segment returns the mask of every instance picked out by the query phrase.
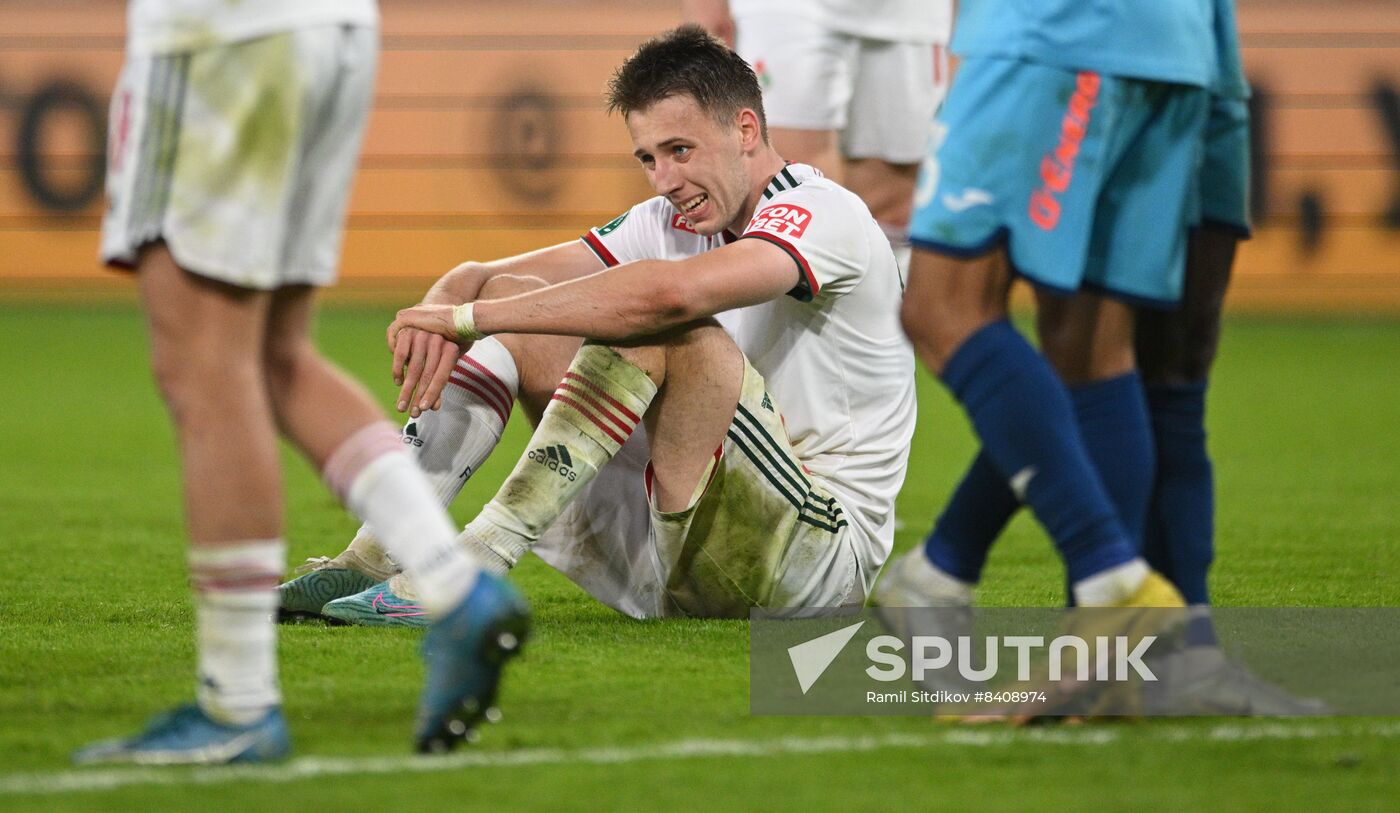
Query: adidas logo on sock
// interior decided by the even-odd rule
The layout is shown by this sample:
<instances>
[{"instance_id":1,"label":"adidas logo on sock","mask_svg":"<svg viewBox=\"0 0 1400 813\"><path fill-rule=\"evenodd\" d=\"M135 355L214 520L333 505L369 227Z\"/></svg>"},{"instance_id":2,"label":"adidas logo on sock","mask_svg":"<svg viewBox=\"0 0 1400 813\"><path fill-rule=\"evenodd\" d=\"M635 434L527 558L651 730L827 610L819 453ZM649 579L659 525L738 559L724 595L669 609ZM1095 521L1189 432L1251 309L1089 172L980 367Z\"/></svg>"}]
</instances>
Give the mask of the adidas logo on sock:
<instances>
[{"instance_id":1,"label":"adidas logo on sock","mask_svg":"<svg viewBox=\"0 0 1400 813\"><path fill-rule=\"evenodd\" d=\"M410 421L404 428L402 432L402 440L404 444L420 448L423 444L423 440L418 437L418 433L416 421Z\"/></svg>"},{"instance_id":2,"label":"adidas logo on sock","mask_svg":"<svg viewBox=\"0 0 1400 813\"><path fill-rule=\"evenodd\" d=\"M576 473L573 469L572 458L566 446L561 444L554 445L529 451L526 455L528 459L546 466L551 471L555 471L572 482L576 479Z\"/></svg>"}]
</instances>

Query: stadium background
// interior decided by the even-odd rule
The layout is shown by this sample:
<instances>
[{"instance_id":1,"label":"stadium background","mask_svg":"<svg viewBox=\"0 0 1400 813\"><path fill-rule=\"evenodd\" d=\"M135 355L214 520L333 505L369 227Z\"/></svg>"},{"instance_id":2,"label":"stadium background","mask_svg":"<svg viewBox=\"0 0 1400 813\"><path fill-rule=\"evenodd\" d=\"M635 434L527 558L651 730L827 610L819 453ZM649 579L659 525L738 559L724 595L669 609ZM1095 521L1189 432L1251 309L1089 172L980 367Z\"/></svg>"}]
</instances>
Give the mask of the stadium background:
<instances>
[{"instance_id":1,"label":"stadium background","mask_svg":"<svg viewBox=\"0 0 1400 813\"><path fill-rule=\"evenodd\" d=\"M375 103L352 201L344 258L345 293L403 301L438 273L465 259L489 259L569 239L608 220L648 193L620 123L601 114L601 88L612 70L644 37L679 19L678 4L661 0L476 0L382 0L384 47ZM1248 74L1256 86L1255 237L1243 250L1230 303L1238 308L1400 311L1400 3L1377 0L1239 0L1239 24ZM105 104L121 60L124 4L115 0L7 0L0 9L0 225L7 249L0 255L0 287L8 294L126 291L128 286L96 264Z\"/></svg>"},{"instance_id":2,"label":"stadium background","mask_svg":"<svg viewBox=\"0 0 1400 813\"><path fill-rule=\"evenodd\" d=\"M151 380L146 340L131 281L95 263L106 96L120 63L124 4L116 0L0 0L0 526L0 810L361 810L371 803L415 810L587 810L1050 809L1391 811L1400 788L1400 722L1375 718L1281 721L1204 719L1020 730L937 726L922 718L761 718L749 715L748 624L730 621L627 621L533 558L514 572L536 609L536 637L505 689L505 721L456 761L425 763L408 758L408 731L421 678L417 631L293 626L280 630L282 680L298 758L288 765L242 772L68 770L68 754L89 739L132 732L155 710L188 696L194 651L173 435ZM1243 251L1229 318L1210 403L1211 448L1217 462L1219 556L1211 577L1214 600L1227 607L1400 607L1400 375L1400 110L1400 1L1239 0L1246 64L1259 91L1259 234ZM611 69L643 38L680 18L670 0L382 0L385 38L380 80L347 236L343 284L317 322L320 346L385 401L391 396L381 335L388 316L448 266L574 238L648 193L619 123L601 115L600 90ZM976 450L961 414L934 379L919 375L920 421L899 506L898 550L914 546ZM1054 606L1062 601L1062 567L1034 522L1022 515L994 551L977 601L990 607ZM336 552L357 526L324 490L314 470L286 450L289 562ZM452 508L459 521L471 517L515 461L495 455ZM503 448L521 449L529 429L519 418L509 425Z\"/></svg>"}]
</instances>

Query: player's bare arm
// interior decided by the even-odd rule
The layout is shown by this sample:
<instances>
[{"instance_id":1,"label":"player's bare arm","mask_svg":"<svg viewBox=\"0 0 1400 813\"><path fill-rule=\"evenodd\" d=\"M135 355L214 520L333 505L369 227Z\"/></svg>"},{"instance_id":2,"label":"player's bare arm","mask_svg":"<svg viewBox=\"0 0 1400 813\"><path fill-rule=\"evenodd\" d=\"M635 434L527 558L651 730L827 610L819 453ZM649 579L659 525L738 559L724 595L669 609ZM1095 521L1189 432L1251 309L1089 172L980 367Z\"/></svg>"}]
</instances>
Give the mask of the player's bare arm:
<instances>
[{"instance_id":1,"label":"player's bare arm","mask_svg":"<svg viewBox=\"0 0 1400 813\"><path fill-rule=\"evenodd\" d=\"M531 277L552 285L596 273L599 264L595 255L583 245L575 241L485 263L471 262L462 263L441 277L423 297L422 304L455 305L476 300L484 286L492 279L505 276ZM439 409L441 394L456 360L470 346L430 332L408 329L400 333L394 346L395 353L391 374L400 391L396 404L399 412L409 411L412 417L418 417L424 409ZM413 401L415 390L420 397Z\"/></svg>"},{"instance_id":2,"label":"player's bare arm","mask_svg":"<svg viewBox=\"0 0 1400 813\"><path fill-rule=\"evenodd\" d=\"M464 262L443 275L424 296L421 304L447 304L454 305L476 300L483 286L491 279L505 275L537 277L549 284L556 284L588 275L598 271L599 263L595 255L577 240L489 262Z\"/></svg>"},{"instance_id":3,"label":"player's bare arm","mask_svg":"<svg viewBox=\"0 0 1400 813\"><path fill-rule=\"evenodd\" d=\"M756 240L746 240L687 260L635 262L598 272L586 277L506 299L475 301L472 312L485 311L489 320L484 330L478 323L471 331L459 331L459 310L449 305L422 305L402 311L388 331L387 341L394 354L393 369L406 371L398 404L412 403L416 389L418 410L436 404L452 370L452 359L418 362L415 354L428 351L419 338L431 335L436 341L453 348L490 333L530 333L577 336L614 341L649 335L726 310L762 302L782 295L795 286L798 272L793 260L778 247Z\"/></svg>"},{"instance_id":4,"label":"player's bare arm","mask_svg":"<svg viewBox=\"0 0 1400 813\"><path fill-rule=\"evenodd\" d=\"M465 336L481 336L499 333L533 333L576 336L618 342L655 333L725 311L756 304L784 295L797 284L799 271L792 258L777 246L759 240L746 240L682 261L647 260L625 264L579 279L509 298L475 302L471 309L472 329ZM446 305L421 305L401 311L388 331L389 347L398 351L397 337L402 329L415 328L451 339L465 338L458 321L463 313Z\"/></svg>"}]
</instances>

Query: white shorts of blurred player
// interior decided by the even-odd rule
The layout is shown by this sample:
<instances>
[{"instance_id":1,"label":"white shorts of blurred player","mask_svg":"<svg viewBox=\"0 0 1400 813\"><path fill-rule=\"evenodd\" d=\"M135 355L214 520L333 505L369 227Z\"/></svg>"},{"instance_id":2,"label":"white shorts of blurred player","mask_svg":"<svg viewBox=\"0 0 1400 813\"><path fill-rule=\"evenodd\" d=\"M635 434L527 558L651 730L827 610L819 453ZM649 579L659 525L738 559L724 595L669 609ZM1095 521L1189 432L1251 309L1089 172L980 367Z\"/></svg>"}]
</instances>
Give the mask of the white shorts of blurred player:
<instances>
[{"instance_id":1,"label":"white shorts of blurred player","mask_svg":"<svg viewBox=\"0 0 1400 813\"><path fill-rule=\"evenodd\" d=\"M736 416L711 468L684 512L660 513L649 498L649 473L646 435L642 426L545 534L533 551L600 601L633 617L748 617L749 607L782 608L861 606L868 584L888 552L847 521L841 504L819 480L807 472L793 452L780 414L759 373L747 365Z\"/></svg>"},{"instance_id":2,"label":"white shorts of blurred player","mask_svg":"<svg viewBox=\"0 0 1400 813\"><path fill-rule=\"evenodd\" d=\"M895 164L916 164L923 160L932 118L948 87L947 49L939 44L868 39L832 30L816 21L785 13L754 13L736 17L736 50L756 71L763 89L765 112L769 126L788 129L841 131L841 154L850 159L876 158Z\"/></svg>"},{"instance_id":3,"label":"white shorts of blurred player","mask_svg":"<svg viewBox=\"0 0 1400 813\"><path fill-rule=\"evenodd\" d=\"M102 261L118 266L134 266L141 246L163 239L182 269L245 288L267 290L289 285L328 285L335 282L347 201L371 98L378 51L378 30L363 26L328 25L277 34L189 52L127 58L110 105L107 189L109 207L102 226Z\"/></svg>"}]
</instances>

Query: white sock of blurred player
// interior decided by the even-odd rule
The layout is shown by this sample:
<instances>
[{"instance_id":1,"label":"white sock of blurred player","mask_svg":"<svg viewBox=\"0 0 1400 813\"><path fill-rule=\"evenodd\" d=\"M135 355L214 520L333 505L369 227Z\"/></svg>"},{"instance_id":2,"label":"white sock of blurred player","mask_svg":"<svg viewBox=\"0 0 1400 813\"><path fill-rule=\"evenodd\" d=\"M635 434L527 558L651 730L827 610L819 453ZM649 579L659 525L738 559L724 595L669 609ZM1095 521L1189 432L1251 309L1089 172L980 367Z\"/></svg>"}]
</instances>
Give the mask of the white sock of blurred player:
<instances>
[{"instance_id":1,"label":"white sock of blurred player","mask_svg":"<svg viewBox=\"0 0 1400 813\"><path fill-rule=\"evenodd\" d=\"M195 592L198 651L198 704L208 715L228 725L245 725L253 723L282 701L277 677L276 634L273 618L279 600L275 589L284 565L285 543L280 539L242 541L214 546L193 545L188 552L190 579Z\"/></svg>"},{"instance_id":2,"label":"white sock of blurred player","mask_svg":"<svg viewBox=\"0 0 1400 813\"><path fill-rule=\"evenodd\" d=\"M324 467L323 478L331 489L354 514L363 519L383 547L415 582L421 599L431 614L438 615L457 605L474 584L479 566L455 540L456 530L439 503L426 476L403 447L400 432L388 421L377 421L356 431L331 454Z\"/></svg>"}]
</instances>

